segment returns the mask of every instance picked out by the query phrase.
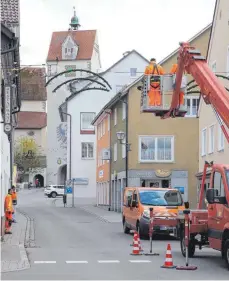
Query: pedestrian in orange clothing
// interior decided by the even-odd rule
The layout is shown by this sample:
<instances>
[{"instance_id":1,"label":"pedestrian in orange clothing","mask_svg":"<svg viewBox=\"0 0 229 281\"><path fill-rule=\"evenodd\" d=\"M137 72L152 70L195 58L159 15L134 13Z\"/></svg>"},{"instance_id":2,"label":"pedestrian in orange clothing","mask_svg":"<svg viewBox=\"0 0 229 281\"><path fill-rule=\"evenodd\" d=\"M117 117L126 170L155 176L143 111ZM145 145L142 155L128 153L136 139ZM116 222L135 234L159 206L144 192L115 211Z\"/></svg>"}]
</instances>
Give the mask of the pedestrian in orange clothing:
<instances>
[{"instance_id":1,"label":"pedestrian in orange clothing","mask_svg":"<svg viewBox=\"0 0 229 281\"><path fill-rule=\"evenodd\" d=\"M13 218L12 222L16 223L16 215L15 217L16 212L17 198L16 188L13 184L12 189L12 202L14 210L13 217Z\"/></svg>"},{"instance_id":2,"label":"pedestrian in orange clothing","mask_svg":"<svg viewBox=\"0 0 229 281\"><path fill-rule=\"evenodd\" d=\"M12 198L12 189L10 189L9 188L8 193L5 198L4 211L5 209L5 234L12 234L11 230L12 220L13 211Z\"/></svg>"},{"instance_id":3,"label":"pedestrian in orange clothing","mask_svg":"<svg viewBox=\"0 0 229 281\"><path fill-rule=\"evenodd\" d=\"M149 105L152 106L160 106L161 104L161 100L160 81L160 75L164 75L165 73L162 67L156 63L156 59L152 58L150 61L150 64L146 67L145 71L145 75L155 75L151 77L150 82L151 87L149 93L148 91L149 101Z\"/></svg>"},{"instance_id":4,"label":"pedestrian in orange clothing","mask_svg":"<svg viewBox=\"0 0 229 281\"><path fill-rule=\"evenodd\" d=\"M170 69L170 74L174 75L174 73L176 78L177 67L178 69L178 64L176 63L177 64L173 64L171 70ZM184 92L181 91L179 97L179 104L182 105L184 104ZM174 84L174 89L175 87L175 82Z\"/></svg>"}]
</instances>

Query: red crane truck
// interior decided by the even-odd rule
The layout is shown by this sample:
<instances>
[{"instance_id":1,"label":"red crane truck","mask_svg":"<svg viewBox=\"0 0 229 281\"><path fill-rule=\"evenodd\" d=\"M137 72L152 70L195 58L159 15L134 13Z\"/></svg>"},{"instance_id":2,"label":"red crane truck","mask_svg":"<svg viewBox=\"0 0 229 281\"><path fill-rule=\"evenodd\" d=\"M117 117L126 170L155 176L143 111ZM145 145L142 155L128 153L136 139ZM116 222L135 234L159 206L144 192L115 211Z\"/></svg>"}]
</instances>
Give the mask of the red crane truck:
<instances>
[{"instance_id":1,"label":"red crane truck","mask_svg":"<svg viewBox=\"0 0 229 281\"><path fill-rule=\"evenodd\" d=\"M198 206L196 210L190 210L189 217L189 236L185 238L185 215L182 213L177 216L176 221L167 220L168 225L176 225L177 229L176 234L180 241L182 254L186 257L186 248L189 257L194 257L196 246L200 249L204 246L220 251L223 259L225 260L229 270L229 164L215 164L206 162L204 168ZM176 76L175 88L172 97L170 108L162 111L155 110L155 115L159 116L163 119L170 118L181 117L185 116L184 111L180 110L179 97L181 87L182 79L184 72L191 74L199 87L202 96L206 104L211 105L227 140L229 143L229 136L223 124L229 129L229 94L213 72L210 69L205 59L198 50L186 43L180 43L180 48L178 58L178 66ZM210 185L205 194L205 182L208 169L211 169ZM203 200L206 195L207 205L207 210L203 209ZM166 223L164 218L160 223L160 218L155 220L154 224Z\"/></svg>"}]
</instances>

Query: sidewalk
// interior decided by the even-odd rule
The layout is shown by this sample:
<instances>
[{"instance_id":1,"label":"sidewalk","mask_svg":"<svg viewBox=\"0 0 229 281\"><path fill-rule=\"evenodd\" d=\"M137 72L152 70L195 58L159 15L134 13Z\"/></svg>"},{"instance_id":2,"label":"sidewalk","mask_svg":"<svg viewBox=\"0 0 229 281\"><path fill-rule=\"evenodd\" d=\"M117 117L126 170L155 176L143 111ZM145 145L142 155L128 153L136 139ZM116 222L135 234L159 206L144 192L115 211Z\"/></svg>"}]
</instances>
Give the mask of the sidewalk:
<instances>
[{"instance_id":1,"label":"sidewalk","mask_svg":"<svg viewBox=\"0 0 229 281\"><path fill-rule=\"evenodd\" d=\"M103 207L98 207L94 205L88 205L84 206L80 206L80 208L91 214L93 214L105 221L111 223L121 223L122 221L122 215L123 214L112 211L109 211L107 210Z\"/></svg>"},{"instance_id":2,"label":"sidewalk","mask_svg":"<svg viewBox=\"0 0 229 281\"><path fill-rule=\"evenodd\" d=\"M111 223L121 223L122 221L122 217L121 213L119 213L112 211L108 211L106 207L100 206L102 207L97 207L91 199L86 199L82 198L82 199L75 200L75 206L93 215L94 215L100 219L101 219L106 222ZM62 197L60 200L59 198L54 200L53 199L53 204L57 207L64 207ZM72 204L71 200L68 200L67 208L71 208Z\"/></svg>"},{"instance_id":3,"label":"sidewalk","mask_svg":"<svg viewBox=\"0 0 229 281\"><path fill-rule=\"evenodd\" d=\"M30 266L26 252L24 246L25 235L26 231L27 219L22 215L18 212L16 212L16 217L17 223L13 223L12 226L12 233L14 234L4 236L4 242L1 242L1 272L8 272L22 270L29 268Z\"/></svg>"}]
</instances>

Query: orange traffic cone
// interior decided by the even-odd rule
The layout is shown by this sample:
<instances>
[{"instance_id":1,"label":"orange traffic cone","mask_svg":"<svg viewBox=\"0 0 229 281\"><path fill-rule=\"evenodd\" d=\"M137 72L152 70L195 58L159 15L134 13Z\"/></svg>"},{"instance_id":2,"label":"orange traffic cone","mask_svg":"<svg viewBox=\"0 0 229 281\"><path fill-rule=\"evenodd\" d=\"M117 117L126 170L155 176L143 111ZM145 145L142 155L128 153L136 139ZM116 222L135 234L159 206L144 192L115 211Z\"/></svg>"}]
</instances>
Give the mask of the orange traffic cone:
<instances>
[{"instance_id":1,"label":"orange traffic cone","mask_svg":"<svg viewBox=\"0 0 229 281\"><path fill-rule=\"evenodd\" d=\"M138 238L138 234L135 234L134 237L133 250L131 254L132 255L142 255L140 252Z\"/></svg>"},{"instance_id":2,"label":"orange traffic cone","mask_svg":"<svg viewBox=\"0 0 229 281\"><path fill-rule=\"evenodd\" d=\"M141 246L141 241L140 240L139 233L137 233L138 237L138 243L139 249L142 253L143 251L143 250Z\"/></svg>"},{"instance_id":3,"label":"orange traffic cone","mask_svg":"<svg viewBox=\"0 0 229 281\"><path fill-rule=\"evenodd\" d=\"M134 231L133 241L131 245L130 243L130 246L134 246L134 242L136 237L138 234L138 232L136 231Z\"/></svg>"},{"instance_id":4,"label":"orange traffic cone","mask_svg":"<svg viewBox=\"0 0 229 281\"><path fill-rule=\"evenodd\" d=\"M163 268L168 268L173 269L171 268L175 268L177 267L173 265L173 261L172 257L171 246L169 243L167 246L166 257L165 262L163 266L160 267Z\"/></svg>"}]
</instances>

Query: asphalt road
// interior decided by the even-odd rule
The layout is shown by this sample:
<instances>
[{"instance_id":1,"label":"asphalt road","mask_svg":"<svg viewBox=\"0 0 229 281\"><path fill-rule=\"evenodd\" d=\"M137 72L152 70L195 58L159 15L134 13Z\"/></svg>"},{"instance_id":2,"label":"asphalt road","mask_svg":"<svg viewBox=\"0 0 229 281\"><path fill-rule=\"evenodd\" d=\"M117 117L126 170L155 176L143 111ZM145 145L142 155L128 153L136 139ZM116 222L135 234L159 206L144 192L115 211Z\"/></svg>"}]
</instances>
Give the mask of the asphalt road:
<instances>
[{"instance_id":1,"label":"asphalt road","mask_svg":"<svg viewBox=\"0 0 229 281\"><path fill-rule=\"evenodd\" d=\"M23 271L2 274L2 280L153 280L157 279L168 280L207 280L211 279L220 280L228 280L229 273L220 257L220 253L207 249L201 251L197 250L196 258L190 260L190 264L194 264L198 266L197 271L178 271L175 269L162 269L161 267L164 263L167 243L171 243L174 265L184 265L184 259L180 252L179 242L172 240L159 240L153 241L153 246L154 252L158 252L160 256L134 256L130 255L132 249L130 245L133 239L132 235L127 235L122 232L122 227L121 223L109 223L102 220L95 215L88 213L77 206L74 208L64 208L59 205L55 205L53 199L45 198L42 191L32 190L30 191L25 191L20 194L20 210L27 214L34 219L35 241L26 249L31 263L31 268ZM141 243L145 253L149 253L149 241L145 240Z\"/></svg>"}]
</instances>

